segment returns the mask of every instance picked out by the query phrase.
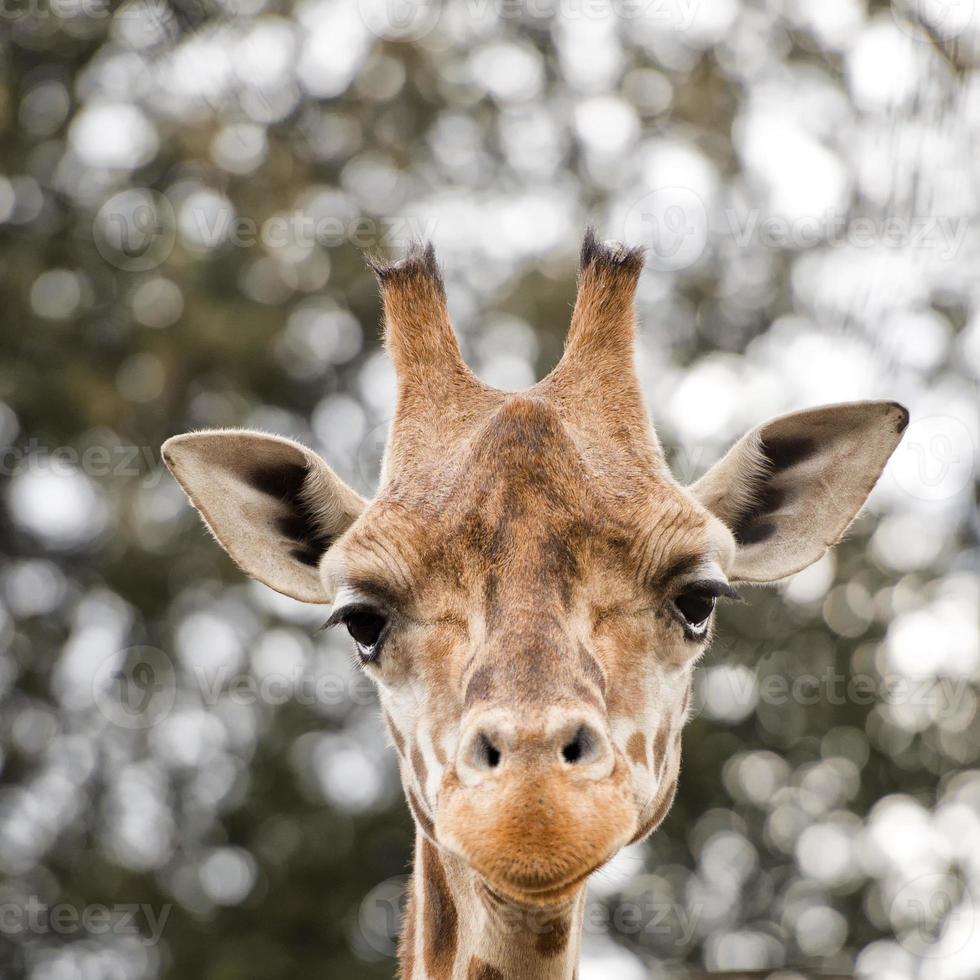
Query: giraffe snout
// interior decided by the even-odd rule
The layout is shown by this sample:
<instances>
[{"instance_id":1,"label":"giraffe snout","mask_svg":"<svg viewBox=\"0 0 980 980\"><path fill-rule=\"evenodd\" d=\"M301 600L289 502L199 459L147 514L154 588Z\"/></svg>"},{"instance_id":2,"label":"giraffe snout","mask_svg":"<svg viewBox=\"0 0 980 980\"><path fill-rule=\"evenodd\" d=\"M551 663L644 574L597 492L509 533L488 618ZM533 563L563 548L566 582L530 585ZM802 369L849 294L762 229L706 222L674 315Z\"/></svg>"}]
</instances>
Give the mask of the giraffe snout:
<instances>
[{"instance_id":1,"label":"giraffe snout","mask_svg":"<svg viewBox=\"0 0 980 980\"><path fill-rule=\"evenodd\" d=\"M563 713L560 717L548 717L543 720L530 720L517 711L490 709L480 712L466 725L455 764L460 781L465 785L474 786L520 770L530 779L544 774L563 773L571 780L601 780L611 775L614 767L614 756L606 725L586 712Z\"/></svg>"},{"instance_id":2,"label":"giraffe snout","mask_svg":"<svg viewBox=\"0 0 980 980\"><path fill-rule=\"evenodd\" d=\"M456 764L444 774L436 820L437 839L466 862L489 883L494 892L527 905L552 906L568 900L592 872L606 862L636 832L636 813L629 768L618 751L614 751L605 719L585 706L573 702L541 709L526 704L518 708L501 705L482 705L465 718Z\"/></svg>"}]
</instances>

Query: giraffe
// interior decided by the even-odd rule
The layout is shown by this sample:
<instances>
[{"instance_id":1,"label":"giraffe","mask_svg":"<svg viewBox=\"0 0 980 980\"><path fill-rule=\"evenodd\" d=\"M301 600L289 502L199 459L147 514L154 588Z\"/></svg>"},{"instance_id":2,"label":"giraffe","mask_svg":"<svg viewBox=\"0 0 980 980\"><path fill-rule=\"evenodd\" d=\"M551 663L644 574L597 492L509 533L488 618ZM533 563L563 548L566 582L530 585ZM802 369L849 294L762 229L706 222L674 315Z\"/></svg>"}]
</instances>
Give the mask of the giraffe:
<instances>
[{"instance_id":1,"label":"giraffe","mask_svg":"<svg viewBox=\"0 0 980 980\"><path fill-rule=\"evenodd\" d=\"M674 799L694 667L711 638L716 602L738 598L734 584L774 582L808 566L839 540L862 505L908 424L908 412L894 401L862 401L783 414L749 432L695 483L683 487L671 474L645 409L634 367L634 298L643 251L598 241L590 229L582 247L577 296L563 355L550 374L526 391L506 393L483 384L465 365L448 315L444 285L431 246L414 245L400 262L372 264L382 293L386 343L397 377L397 400L378 491L369 501L345 484L316 453L287 438L241 430L200 431L170 438L162 456L215 537L246 574L295 599L333 605L327 624L347 627L356 659L376 683L384 722L397 752L405 797L416 827L414 869L399 947L400 975L407 980L566 980L577 976L587 878L625 845L642 840L662 822Z\"/></svg>"}]
</instances>

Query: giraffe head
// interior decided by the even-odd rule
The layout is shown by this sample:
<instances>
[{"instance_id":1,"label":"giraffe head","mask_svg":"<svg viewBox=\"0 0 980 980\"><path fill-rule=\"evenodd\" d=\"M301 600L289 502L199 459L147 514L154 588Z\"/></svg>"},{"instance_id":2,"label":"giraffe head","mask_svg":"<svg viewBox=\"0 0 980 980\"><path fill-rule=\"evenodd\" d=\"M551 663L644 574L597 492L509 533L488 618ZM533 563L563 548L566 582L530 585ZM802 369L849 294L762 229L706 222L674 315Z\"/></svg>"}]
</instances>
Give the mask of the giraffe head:
<instances>
[{"instance_id":1,"label":"giraffe head","mask_svg":"<svg viewBox=\"0 0 980 980\"><path fill-rule=\"evenodd\" d=\"M287 439L245 431L211 431L178 436L164 446L163 457L220 543L247 573L279 591L302 600L334 604L329 623L346 625L361 665L377 683L383 712L399 754L405 794L421 833L465 862L493 894L531 906L559 905L622 846L653 831L671 805L680 759L680 732L689 707L692 671L710 638L715 601L735 597L734 583L778 580L811 564L839 539L863 503L907 425L907 411L891 401L838 405L782 416L751 431L694 485L683 487L672 477L645 411L633 366L634 293L641 266L640 251L599 244L590 233L583 246L578 294L563 359L546 378L524 393L503 393L481 383L464 365L447 313L443 284L431 249L414 249L404 261L375 268L383 293L388 348L397 372L398 397L379 489L369 502L347 487L316 454Z\"/></svg>"}]
</instances>

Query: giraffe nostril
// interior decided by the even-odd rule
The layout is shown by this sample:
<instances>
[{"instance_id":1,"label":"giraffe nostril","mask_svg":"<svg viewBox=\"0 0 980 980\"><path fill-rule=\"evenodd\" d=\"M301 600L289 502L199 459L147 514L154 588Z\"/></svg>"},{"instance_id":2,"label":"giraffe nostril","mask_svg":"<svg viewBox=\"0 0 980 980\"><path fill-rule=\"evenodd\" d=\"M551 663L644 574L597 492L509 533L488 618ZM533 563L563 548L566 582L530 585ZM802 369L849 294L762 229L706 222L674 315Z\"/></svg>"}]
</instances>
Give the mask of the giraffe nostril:
<instances>
[{"instance_id":1,"label":"giraffe nostril","mask_svg":"<svg viewBox=\"0 0 980 980\"><path fill-rule=\"evenodd\" d=\"M580 726L576 731L572 739L563 746L561 752L562 757L566 763L574 764L580 761L589 751L591 747L591 737L584 726Z\"/></svg>"},{"instance_id":2,"label":"giraffe nostril","mask_svg":"<svg viewBox=\"0 0 980 980\"><path fill-rule=\"evenodd\" d=\"M486 780L496 780L508 768L506 764L510 756L511 743L507 740L507 734L500 731L499 726L479 724L470 728L461 743L457 759L457 773L466 785L474 786Z\"/></svg>"},{"instance_id":3,"label":"giraffe nostril","mask_svg":"<svg viewBox=\"0 0 980 980\"><path fill-rule=\"evenodd\" d=\"M457 756L457 774L464 785L471 786L512 778L518 781L556 776L573 780L598 780L610 775L614 766L614 757L609 739L601 724L581 715L561 720L549 728L545 720L529 719L522 724L510 713L496 712L493 716L474 719L466 728Z\"/></svg>"}]
</instances>

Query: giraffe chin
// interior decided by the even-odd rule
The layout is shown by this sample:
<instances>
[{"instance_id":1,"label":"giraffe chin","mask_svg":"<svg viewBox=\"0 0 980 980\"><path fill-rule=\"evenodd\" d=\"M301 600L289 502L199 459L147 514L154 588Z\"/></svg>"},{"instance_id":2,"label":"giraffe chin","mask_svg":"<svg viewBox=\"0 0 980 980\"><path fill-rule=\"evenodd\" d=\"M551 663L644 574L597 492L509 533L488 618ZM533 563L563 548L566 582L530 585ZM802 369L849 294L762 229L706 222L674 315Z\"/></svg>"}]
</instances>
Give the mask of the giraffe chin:
<instances>
[{"instance_id":1,"label":"giraffe chin","mask_svg":"<svg viewBox=\"0 0 980 980\"><path fill-rule=\"evenodd\" d=\"M475 787L463 786L452 773L445 776L439 799L436 827L438 840L468 864L499 899L526 906L542 908L564 905L573 900L593 872L607 862L636 832L636 812L625 766L618 766L609 778L594 782L568 780L562 776L529 778L518 771Z\"/></svg>"},{"instance_id":2,"label":"giraffe chin","mask_svg":"<svg viewBox=\"0 0 980 980\"><path fill-rule=\"evenodd\" d=\"M517 906L528 909L559 910L570 905L581 891L590 875L606 862L601 860L597 865L586 870L569 881L545 888L530 890L523 888L504 878L492 879L478 869L474 868L481 876L488 892L500 904Z\"/></svg>"}]
</instances>

